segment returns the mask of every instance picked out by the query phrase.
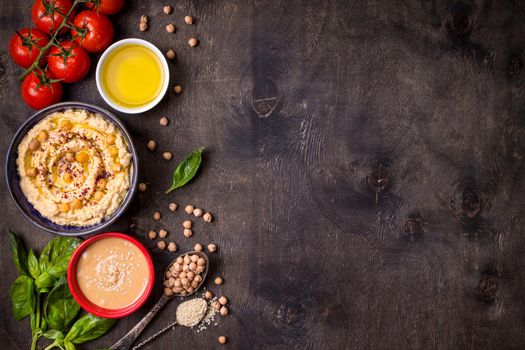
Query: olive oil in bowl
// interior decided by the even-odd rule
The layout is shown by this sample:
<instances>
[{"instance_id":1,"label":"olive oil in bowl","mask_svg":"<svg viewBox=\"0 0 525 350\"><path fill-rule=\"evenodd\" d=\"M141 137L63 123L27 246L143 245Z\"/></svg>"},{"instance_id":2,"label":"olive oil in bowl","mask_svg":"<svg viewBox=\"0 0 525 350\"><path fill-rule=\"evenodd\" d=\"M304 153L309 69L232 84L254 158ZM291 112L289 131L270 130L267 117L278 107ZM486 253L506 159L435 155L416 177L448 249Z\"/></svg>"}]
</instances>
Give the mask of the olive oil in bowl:
<instances>
[{"instance_id":1,"label":"olive oil in bowl","mask_svg":"<svg viewBox=\"0 0 525 350\"><path fill-rule=\"evenodd\" d=\"M166 60L157 48L144 40L136 39L125 39L114 44L104 53L99 62L97 69L97 84L102 97L115 109L128 113L138 113L146 111L158 103L166 91L168 85L169 73Z\"/></svg>"}]
</instances>

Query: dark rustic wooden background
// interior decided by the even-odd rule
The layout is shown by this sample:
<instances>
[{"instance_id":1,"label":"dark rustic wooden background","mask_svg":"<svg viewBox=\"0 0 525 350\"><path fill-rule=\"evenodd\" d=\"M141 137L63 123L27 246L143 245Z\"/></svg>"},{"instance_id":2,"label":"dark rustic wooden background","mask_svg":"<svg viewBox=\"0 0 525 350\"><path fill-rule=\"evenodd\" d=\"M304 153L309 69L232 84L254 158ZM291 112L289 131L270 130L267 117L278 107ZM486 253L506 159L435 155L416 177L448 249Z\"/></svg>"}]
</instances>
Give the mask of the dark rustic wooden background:
<instances>
[{"instance_id":1,"label":"dark rustic wooden background","mask_svg":"<svg viewBox=\"0 0 525 350\"><path fill-rule=\"evenodd\" d=\"M179 97L170 92L157 108L140 116L118 114L132 132L140 157L140 180L149 183L148 193L137 195L133 206L114 228L136 236L148 246L161 272L174 254L159 253L144 235L150 229L167 228L183 251L198 243L218 242L213 270L225 278L224 286L211 288L231 298L231 315L201 334L180 327L150 345L149 349L195 348L200 349L221 348L215 339L222 334L229 336L230 349L525 349L524 173L525 142L524 99L525 2L506 0L448 1L338 0L304 1L145 1L127 1L126 9L113 18L118 38L137 37L151 41L163 51L173 47L178 57L171 65L171 86L179 82L185 90ZM14 29L29 25L30 0L1 1L0 6L1 31L0 66L0 149L2 165L8 144L18 127L33 112L21 101L18 77L21 71L8 58L7 42ZM7 291L16 274L3 237L0 254L3 275L0 292L0 343L7 349L27 349L31 340L28 323L13 320ZM1 232L13 228L33 247L41 248L52 236L33 227L16 209L1 177ZM196 182L168 196L163 194L177 161L198 146L206 146L204 166ZM184 240L181 231L182 212L172 216L166 207L170 201L204 207L216 214L214 225L197 224L193 238ZM107 107L95 89L94 66L86 81L68 87L64 100L79 100ZM139 312L120 321L110 333L88 347L109 346L138 321L161 293L159 288ZM146 336L173 320L177 302L171 303L146 332ZM137 29L140 15L150 15L150 30L143 34ZM149 138L158 141L158 151L150 154L145 146ZM165 149L174 152L175 160L167 163L160 156ZM177 26L176 34L168 34L163 27L171 21ZM175 5L173 15L162 14L162 4ZM183 15L194 15L195 26L183 25ZM152 212L159 209L164 215L160 223L153 222ZM194 35L201 44L192 50L186 43ZM160 116L170 116L169 127L159 127Z\"/></svg>"}]
</instances>

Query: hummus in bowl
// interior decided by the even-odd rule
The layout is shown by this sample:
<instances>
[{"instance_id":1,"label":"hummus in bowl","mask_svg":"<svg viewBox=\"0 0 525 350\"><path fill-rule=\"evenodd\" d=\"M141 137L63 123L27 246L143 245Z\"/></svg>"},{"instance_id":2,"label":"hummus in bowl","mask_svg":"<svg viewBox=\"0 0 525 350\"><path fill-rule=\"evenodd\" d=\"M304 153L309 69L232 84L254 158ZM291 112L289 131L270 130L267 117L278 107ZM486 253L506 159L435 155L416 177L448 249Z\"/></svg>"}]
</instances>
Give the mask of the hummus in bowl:
<instances>
[{"instance_id":1,"label":"hummus in bowl","mask_svg":"<svg viewBox=\"0 0 525 350\"><path fill-rule=\"evenodd\" d=\"M22 140L18 147L17 163L21 188L28 200L44 217L59 225L86 226L98 223L111 214L120 206L130 186L131 156L122 134L115 125L99 115L82 109L68 109L50 114L35 125Z\"/></svg>"}]
</instances>

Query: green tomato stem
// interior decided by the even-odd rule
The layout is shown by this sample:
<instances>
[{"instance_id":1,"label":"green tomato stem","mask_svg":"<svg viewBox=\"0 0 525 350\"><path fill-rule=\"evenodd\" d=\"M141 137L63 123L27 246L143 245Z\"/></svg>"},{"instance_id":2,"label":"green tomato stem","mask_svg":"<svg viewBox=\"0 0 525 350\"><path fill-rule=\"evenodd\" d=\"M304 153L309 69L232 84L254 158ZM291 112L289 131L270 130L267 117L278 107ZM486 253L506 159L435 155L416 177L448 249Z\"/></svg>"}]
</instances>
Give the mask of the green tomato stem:
<instances>
[{"instance_id":1,"label":"green tomato stem","mask_svg":"<svg viewBox=\"0 0 525 350\"><path fill-rule=\"evenodd\" d=\"M23 80L26 76L39 67L39 63L42 57L51 46L55 46L55 40L59 33L62 28L67 25L67 20L72 13L74 11L78 4L86 2L82 0L75 0L72 6L66 15L62 15L59 11L58 13L63 16L63 20L54 33L51 37L48 43L41 49L39 54L31 66L24 71L20 79Z\"/></svg>"}]
</instances>

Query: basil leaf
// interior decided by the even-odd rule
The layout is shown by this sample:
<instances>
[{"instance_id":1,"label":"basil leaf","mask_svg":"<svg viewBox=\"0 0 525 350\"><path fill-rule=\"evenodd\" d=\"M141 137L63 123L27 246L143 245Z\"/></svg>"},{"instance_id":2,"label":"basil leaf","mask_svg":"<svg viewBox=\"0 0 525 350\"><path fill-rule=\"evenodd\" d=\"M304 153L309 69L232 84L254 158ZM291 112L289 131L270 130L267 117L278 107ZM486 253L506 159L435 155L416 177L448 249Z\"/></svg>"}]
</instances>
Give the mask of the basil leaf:
<instances>
[{"instance_id":1,"label":"basil leaf","mask_svg":"<svg viewBox=\"0 0 525 350\"><path fill-rule=\"evenodd\" d=\"M64 331L76 316L80 310L80 305L76 302L71 293L64 277L63 277L57 281L57 282L45 300L43 309L44 311L44 316L50 328L60 331Z\"/></svg>"},{"instance_id":2,"label":"basil leaf","mask_svg":"<svg viewBox=\"0 0 525 350\"><path fill-rule=\"evenodd\" d=\"M59 339L63 339L64 338L64 334L61 332L57 330L52 329L42 334L42 336L48 339L52 339L54 340Z\"/></svg>"},{"instance_id":3,"label":"basil leaf","mask_svg":"<svg viewBox=\"0 0 525 350\"><path fill-rule=\"evenodd\" d=\"M16 320L20 320L34 312L36 304L35 291L34 280L30 277L26 275L20 275L15 281L10 288L10 295L12 303L12 308L14 316Z\"/></svg>"},{"instance_id":4,"label":"basil leaf","mask_svg":"<svg viewBox=\"0 0 525 350\"><path fill-rule=\"evenodd\" d=\"M39 263L37 258L32 250L30 250L28 256L27 260L28 268L30 275L35 279L37 279L40 274L40 270Z\"/></svg>"},{"instance_id":5,"label":"basil leaf","mask_svg":"<svg viewBox=\"0 0 525 350\"><path fill-rule=\"evenodd\" d=\"M45 246L40 255L39 263L41 272L47 271L49 274L57 279L66 275L68 263L74 251L81 241L80 239L72 237L57 237L53 239Z\"/></svg>"},{"instance_id":6,"label":"basil leaf","mask_svg":"<svg viewBox=\"0 0 525 350\"><path fill-rule=\"evenodd\" d=\"M179 163L172 176L172 184L170 188L164 192L167 194L178 188L182 187L188 183L196 174L201 165L203 148L200 148L195 150L187 156L184 160Z\"/></svg>"},{"instance_id":7,"label":"basil leaf","mask_svg":"<svg viewBox=\"0 0 525 350\"><path fill-rule=\"evenodd\" d=\"M79 344L96 339L105 334L116 323L116 319L107 319L98 317L91 314L86 314L75 322L69 332L64 339L65 343L69 341L76 344Z\"/></svg>"},{"instance_id":8,"label":"basil leaf","mask_svg":"<svg viewBox=\"0 0 525 350\"><path fill-rule=\"evenodd\" d=\"M40 293L44 293L49 291L49 288L53 287L56 281L56 279L47 272L44 272L39 275L35 281L36 286L39 292Z\"/></svg>"},{"instance_id":9,"label":"basil leaf","mask_svg":"<svg viewBox=\"0 0 525 350\"><path fill-rule=\"evenodd\" d=\"M8 240L9 246L11 251L12 259L17 269L20 274L30 274L27 265L27 252L25 247L22 241L13 231L9 230L8 233Z\"/></svg>"},{"instance_id":10,"label":"basil leaf","mask_svg":"<svg viewBox=\"0 0 525 350\"><path fill-rule=\"evenodd\" d=\"M76 348L74 344L72 342L68 341L64 341L64 344L65 350L75 350Z\"/></svg>"}]
</instances>

